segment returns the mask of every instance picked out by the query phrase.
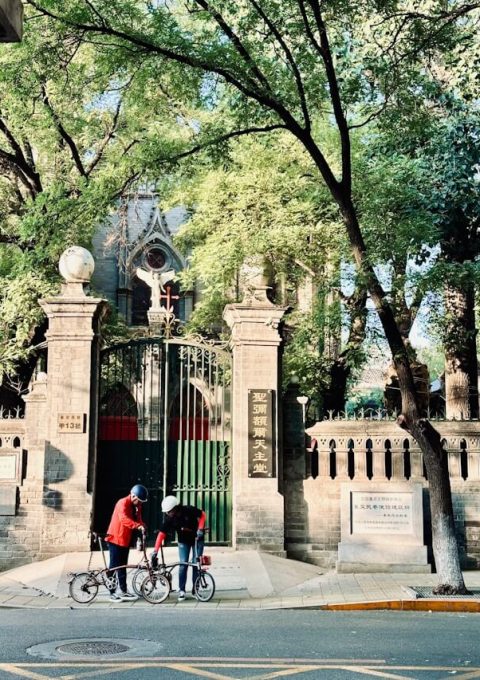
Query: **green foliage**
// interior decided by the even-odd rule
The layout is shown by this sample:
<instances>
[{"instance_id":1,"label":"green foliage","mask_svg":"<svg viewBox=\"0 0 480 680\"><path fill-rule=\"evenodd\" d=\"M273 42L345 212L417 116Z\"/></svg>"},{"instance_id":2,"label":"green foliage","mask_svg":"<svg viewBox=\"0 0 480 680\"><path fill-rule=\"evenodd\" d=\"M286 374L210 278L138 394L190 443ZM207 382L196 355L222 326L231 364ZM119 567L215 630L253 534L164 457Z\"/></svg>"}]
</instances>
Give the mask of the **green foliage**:
<instances>
[{"instance_id":1,"label":"green foliage","mask_svg":"<svg viewBox=\"0 0 480 680\"><path fill-rule=\"evenodd\" d=\"M346 403L346 411L349 412L357 412L356 413L362 409L367 410L371 409L374 410L382 409L384 406L384 396L382 388L376 388L366 392L356 392L350 396Z\"/></svg>"},{"instance_id":2,"label":"green foliage","mask_svg":"<svg viewBox=\"0 0 480 680\"><path fill-rule=\"evenodd\" d=\"M288 320L292 330L285 345L283 357L283 386L285 390L292 381L298 382L298 386L302 395L308 396L312 404L318 409L322 400L322 393L328 383L328 360L321 351L324 345L325 325L317 307L309 314L297 314Z\"/></svg>"},{"instance_id":3,"label":"green foliage","mask_svg":"<svg viewBox=\"0 0 480 680\"><path fill-rule=\"evenodd\" d=\"M303 282L308 270L318 288L320 280L325 279L325 262L341 258L339 253L345 246L342 238L335 239L339 231L337 211L330 198L309 171L309 162L299 145L282 133L263 137L240 140L231 145L221 162L204 163L196 173L180 174L171 190L170 201L190 207L190 217L175 239L187 258L188 266L181 275L183 287L190 290L197 284L202 293L189 323L190 329L210 334L218 333L222 327L222 311L227 302L237 301L242 294L237 285L239 269L247 257L262 255L275 285L278 303L288 303L291 290L294 304L295 287ZM328 358L321 355L327 321L317 310L309 314L290 314L288 339L284 357L284 382L288 385L290 373L298 376L304 392L317 401L327 372ZM333 333L339 338L340 317L330 318ZM318 294L320 299L328 293L325 284Z\"/></svg>"},{"instance_id":4,"label":"green foliage","mask_svg":"<svg viewBox=\"0 0 480 680\"><path fill-rule=\"evenodd\" d=\"M431 381L438 379L444 372L445 368L445 359L443 350L441 346L437 344L431 344L433 345L419 349L417 353L418 360L428 366Z\"/></svg>"},{"instance_id":5,"label":"green foliage","mask_svg":"<svg viewBox=\"0 0 480 680\"><path fill-rule=\"evenodd\" d=\"M235 283L240 266L249 255L263 255L278 282L280 274L287 274L291 286L305 277L305 268L311 268L317 275L321 272L329 252L333 234L338 231L337 212L331 201L308 170L308 163L300 147L283 134L267 138L243 140L231 148L222 165L212 164L180 183L169 198L172 203L180 203L190 208L191 216L177 236L176 243L188 258L188 267L182 275L183 287L192 288L199 281L202 292L200 307L194 312L194 320L210 304L220 312L222 302L236 299Z\"/></svg>"}]
</instances>

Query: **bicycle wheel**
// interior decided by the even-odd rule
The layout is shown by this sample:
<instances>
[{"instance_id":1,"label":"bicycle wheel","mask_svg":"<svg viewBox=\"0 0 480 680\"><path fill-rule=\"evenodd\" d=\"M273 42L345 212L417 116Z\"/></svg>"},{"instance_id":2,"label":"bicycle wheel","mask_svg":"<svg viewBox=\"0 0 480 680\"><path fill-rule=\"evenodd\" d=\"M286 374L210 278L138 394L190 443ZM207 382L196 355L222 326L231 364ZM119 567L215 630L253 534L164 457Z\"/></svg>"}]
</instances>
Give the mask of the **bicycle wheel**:
<instances>
[{"instance_id":1,"label":"bicycle wheel","mask_svg":"<svg viewBox=\"0 0 480 680\"><path fill-rule=\"evenodd\" d=\"M86 572L77 574L72 580L69 585L69 594L77 603L86 604L92 601L98 593L99 585L95 578L91 573Z\"/></svg>"},{"instance_id":2,"label":"bicycle wheel","mask_svg":"<svg viewBox=\"0 0 480 680\"><path fill-rule=\"evenodd\" d=\"M135 594L139 597L143 597L142 590L142 586L144 581L149 575L148 569L145 567L139 567L134 573L132 579L132 588Z\"/></svg>"},{"instance_id":3,"label":"bicycle wheel","mask_svg":"<svg viewBox=\"0 0 480 680\"><path fill-rule=\"evenodd\" d=\"M158 604L164 601L170 595L170 585L169 581L164 575L154 574L152 577L148 576L143 581L141 590L142 594L146 601L152 604Z\"/></svg>"},{"instance_id":4,"label":"bicycle wheel","mask_svg":"<svg viewBox=\"0 0 480 680\"><path fill-rule=\"evenodd\" d=\"M198 601L207 602L211 600L215 592L215 582L212 575L205 571L201 571L195 581L193 591L194 589L194 595Z\"/></svg>"}]
</instances>

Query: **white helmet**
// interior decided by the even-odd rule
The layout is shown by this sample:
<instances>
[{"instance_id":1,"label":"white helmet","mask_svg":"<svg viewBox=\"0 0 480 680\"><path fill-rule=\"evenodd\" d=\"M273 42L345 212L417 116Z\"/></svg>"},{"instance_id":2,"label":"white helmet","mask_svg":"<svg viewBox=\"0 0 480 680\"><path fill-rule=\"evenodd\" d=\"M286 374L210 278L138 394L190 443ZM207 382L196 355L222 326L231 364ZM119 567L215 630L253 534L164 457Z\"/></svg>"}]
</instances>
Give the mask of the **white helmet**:
<instances>
[{"instance_id":1,"label":"white helmet","mask_svg":"<svg viewBox=\"0 0 480 680\"><path fill-rule=\"evenodd\" d=\"M179 505L179 501L178 500L175 496L171 495L167 496L162 500L161 507L163 513L167 513L169 512Z\"/></svg>"}]
</instances>

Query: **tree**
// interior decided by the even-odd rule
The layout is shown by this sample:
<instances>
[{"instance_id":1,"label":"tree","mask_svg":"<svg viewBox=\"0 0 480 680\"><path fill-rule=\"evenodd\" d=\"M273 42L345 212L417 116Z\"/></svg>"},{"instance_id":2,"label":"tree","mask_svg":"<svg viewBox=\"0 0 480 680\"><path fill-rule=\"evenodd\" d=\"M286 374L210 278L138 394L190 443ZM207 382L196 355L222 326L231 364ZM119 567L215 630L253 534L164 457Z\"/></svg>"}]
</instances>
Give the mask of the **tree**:
<instances>
[{"instance_id":1,"label":"tree","mask_svg":"<svg viewBox=\"0 0 480 680\"><path fill-rule=\"evenodd\" d=\"M286 344L283 359L285 385L294 375L298 378L303 394L309 396L316 411L320 408L343 410L349 373L364 337L364 324L358 322L365 317L366 290L360 300L358 294L341 297L349 312L349 339L340 352L341 318L339 296L330 294L332 287L338 286L340 261L347 256L346 243L338 236L340 224L330 196L311 172L310 162L302 148L287 133L240 140L219 158L203 159L197 168L179 169L163 182L162 196L169 204L186 206L190 216L176 237L176 244L188 259L188 266L181 275L184 290L200 285L201 295L189 322L189 328L204 333L218 333L222 326L222 315L225 304L243 298L239 273L245 259L259 255L263 257L270 279L272 300L290 308L286 321Z\"/></svg>"},{"instance_id":2,"label":"tree","mask_svg":"<svg viewBox=\"0 0 480 680\"><path fill-rule=\"evenodd\" d=\"M222 121L233 126L225 133L214 135L210 126L191 126L192 146L184 155L202 146L256 132L277 129L287 130L302 144L338 206L358 271L365 283L380 320L394 360L402 397L402 412L398 423L416 439L423 453L429 479L434 553L440 580L458 593L465 590L456 544L447 459L438 431L420 414L410 360L393 309L373 267L360 223L352 185L351 130L378 115L394 100L397 88L409 75L410 66L450 47L458 38L458 32L468 36L469 14L478 11L479 3L450 2L446 11L444 2L430 0L423 12L412 11L408 2L385 3L306 0L269 1L189 0L184 4L101 0L68 0L59 8L54 0L29 0L30 4L47 17L58 20L93 38L101 36L111 54L131 58L132 52L139 64L148 61L161 82L166 76L181 77L179 92L193 99L193 91L187 87L194 85L197 99L204 98L206 107L227 112ZM328 156L318 140L314 117L325 112L327 124L334 124L338 137L337 153Z\"/></svg>"},{"instance_id":3,"label":"tree","mask_svg":"<svg viewBox=\"0 0 480 680\"><path fill-rule=\"evenodd\" d=\"M460 93L445 91L445 84L435 81L424 84L425 96L423 103L410 112L401 111L401 121L395 111L389 112L370 148L373 182L377 181L379 172L389 179L383 182L382 190L390 193L387 199L377 192L375 201L367 200L362 204L367 216L379 208L386 217L385 236L379 241L384 258L391 259L394 273L392 281L392 299L400 311L400 328L407 338L423 295L429 290L444 301L431 317L443 338L445 353L445 374L447 418L478 418L479 408L477 377L476 325L474 300L480 272L478 236L479 213L477 200L479 152L476 136L480 121L476 105L470 106ZM407 264L416 264L416 272L407 274ZM407 289L412 302L408 306L404 293ZM395 229L388 226L394 215ZM391 209L392 202L399 204Z\"/></svg>"},{"instance_id":4,"label":"tree","mask_svg":"<svg viewBox=\"0 0 480 680\"><path fill-rule=\"evenodd\" d=\"M59 286L57 264L61 253L69 245L77 244L90 247L92 235L100 222L107 217L126 188L136 181L139 171L138 138L147 139L157 133L158 125L149 118L157 103L152 96L147 120L138 104L138 92L144 92L145 74L138 71L133 75L111 69L110 64L99 58L94 48L60 24L48 23L40 36L27 28L21 45L2 48L0 52L0 276L2 283L0 294L0 384L7 374L17 374L20 391L29 380L36 358L34 347L42 341L45 328L44 317L37 299L57 291Z\"/></svg>"},{"instance_id":5,"label":"tree","mask_svg":"<svg viewBox=\"0 0 480 680\"><path fill-rule=\"evenodd\" d=\"M480 117L477 111L458 110L459 102L437 125L434 136L430 139L427 152L430 163L431 202L430 206L439 235L440 250L437 277L438 286L443 289L444 309L442 330L445 359L445 385L447 418L479 418L478 364L477 357L477 331L475 315L475 291L480 279L480 245L479 241L480 223L480 212L478 199L480 152L477 139ZM452 147L455 151L452 159Z\"/></svg>"}]
</instances>

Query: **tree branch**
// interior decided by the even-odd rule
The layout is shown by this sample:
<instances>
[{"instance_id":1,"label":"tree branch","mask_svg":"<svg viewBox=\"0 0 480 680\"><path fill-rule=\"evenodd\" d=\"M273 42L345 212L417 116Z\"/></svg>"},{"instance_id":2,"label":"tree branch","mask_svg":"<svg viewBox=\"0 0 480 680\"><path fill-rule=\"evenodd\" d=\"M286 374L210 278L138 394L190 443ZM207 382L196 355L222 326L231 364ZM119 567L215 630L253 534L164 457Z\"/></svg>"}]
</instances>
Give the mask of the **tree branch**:
<instances>
[{"instance_id":1,"label":"tree branch","mask_svg":"<svg viewBox=\"0 0 480 680\"><path fill-rule=\"evenodd\" d=\"M204 60L163 47L137 36L109 27L79 23L69 20L41 7L35 0L25 0L31 5L46 16L67 25L84 31L112 36L141 48L146 52L157 54L165 58L208 73L216 73L248 98L253 99L263 107L275 111L280 118L284 121L292 133L297 136L301 135L302 129L294 117L272 94L269 87L262 91L258 89L256 83L247 78L247 82L242 82L228 70Z\"/></svg>"},{"instance_id":2,"label":"tree branch","mask_svg":"<svg viewBox=\"0 0 480 680\"><path fill-rule=\"evenodd\" d=\"M256 0L249 0L249 1L266 24L268 26L282 48L292 69L296 83L297 89L300 99L304 122L307 130L310 130L311 126L310 118L305 96L305 91L300 71L291 51L280 32Z\"/></svg>"},{"instance_id":3,"label":"tree branch","mask_svg":"<svg viewBox=\"0 0 480 680\"><path fill-rule=\"evenodd\" d=\"M282 129L288 129L286 125L276 124L262 127L252 127L240 130L236 130L225 134L197 145L188 150L171 157L159 161L165 163L174 162L195 154L209 147L232 139L251 134L268 133L275 130Z\"/></svg>"},{"instance_id":4,"label":"tree branch","mask_svg":"<svg viewBox=\"0 0 480 680\"><path fill-rule=\"evenodd\" d=\"M307 0L313 12L315 18L320 39L321 54L325 69L335 118L339 132L342 154L342 174L341 183L346 193L351 196L351 156L349 131L347 121L343 110L339 88L326 29L321 12L318 0Z\"/></svg>"},{"instance_id":5,"label":"tree branch","mask_svg":"<svg viewBox=\"0 0 480 680\"><path fill-rule=\"evenodd\" d=\"M30 165L20 144L19 144L3 119L0 118L0 130L6 138L14 153L10 153L0 148L0 157L13 171L27 190L32 198L42 191L42 187L40 177L36 170L35 165Z\"/></svg>"},{"instance_id":6,"label":"tree branch","mask_svg":"<svg viewBox=\"0 0 480 680\"><path fill-rule=\"evenodd\" d=\"M53 107L50 101L44 84L42 84L41 89L43 102L50 113L54 122L56 128L62 138L70 149L73 160L78 171L81 176L88 179L88 175L83 164L77 147L72 137L66 130L61 121L59 116Z\"/></svg>"},{"instance_id":7,"label":"tree branch","mask_svg":"<svg viewBox=\"0 0 480 680\"><path fill-rule=\"evenodd\" d=\"M308 37L313 47L318 54L323 58L322 49L315 36L310 25L310 22L306 10L305 4L303 0L296 0L300 10L306 31Z\"/></svg>"},{"instance_id":8,"label":"tree branch","mask_svg":"<svg viewBox=\"0 0 480 680\"><path fill-rule=\"evenodd\" d=\"M87 177L89 177L102 158L105 150L112 138L113 138L118 127L119 118L121 110L122 100L118 100L116 108L112 121L112 124L110 128L106 133L102 141L100 142L97 153L88 166L86 173Z\"/></svg>"},{"instance_id":9,"label":"tree branch","mask_svg":"<svg viewBox=\"0 0 480 680\"><path fill-rule=\"evenodd\" d=\"M254 76L269 92L271 92L271 88L267 78L266 77L259 68L250 54L237 35L219 12L212 8L206 0L195 0L195 2L212 16L224 33L229 39L238 53Z\"/></svg>"}]
</instances>

